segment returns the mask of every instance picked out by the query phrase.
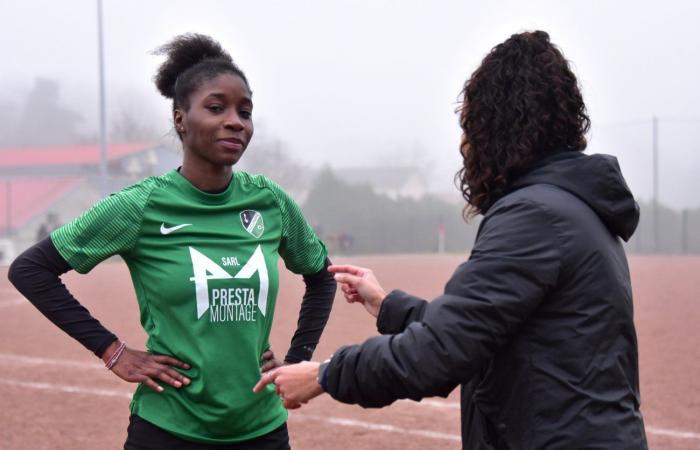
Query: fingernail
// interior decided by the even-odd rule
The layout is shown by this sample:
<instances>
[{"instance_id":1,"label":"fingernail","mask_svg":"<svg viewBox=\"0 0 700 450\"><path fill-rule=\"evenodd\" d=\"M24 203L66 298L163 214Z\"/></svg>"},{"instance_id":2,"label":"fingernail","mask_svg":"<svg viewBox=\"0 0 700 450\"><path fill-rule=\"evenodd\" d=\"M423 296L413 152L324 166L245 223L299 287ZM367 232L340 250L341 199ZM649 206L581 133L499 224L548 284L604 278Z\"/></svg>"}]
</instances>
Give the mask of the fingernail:
<instances>
[{"instance_id":1,"label":"fingernail","mask_svg":"<svg viewBox=\"0 0 700 450\"><path fill-rule=\"evenodd\" d=\"M183 381L184 384L189 385L190 383L190 379L186 378L184 378Z\"/></svg>"},{"instance_id":2,"label":"fingernail","mask_svg":"<svg viewBox=\"0 0 700 450\"><path fill-rule=\"evenodd\" d=\"M159 386L157 387L158 391L159 392L163 392L164 390L165 389L161 386Z\"/></svg>"},{"instance_id":3,"label":"fingernail","mask_svg":"<svg viewBox=\"0 0 700 450\"><path fill-rule=\"evenodd\" d=\"M182 383L178 381L175 381L175 386L179 388L180 387L182 386Z\"/></svg>"}]
</instances>

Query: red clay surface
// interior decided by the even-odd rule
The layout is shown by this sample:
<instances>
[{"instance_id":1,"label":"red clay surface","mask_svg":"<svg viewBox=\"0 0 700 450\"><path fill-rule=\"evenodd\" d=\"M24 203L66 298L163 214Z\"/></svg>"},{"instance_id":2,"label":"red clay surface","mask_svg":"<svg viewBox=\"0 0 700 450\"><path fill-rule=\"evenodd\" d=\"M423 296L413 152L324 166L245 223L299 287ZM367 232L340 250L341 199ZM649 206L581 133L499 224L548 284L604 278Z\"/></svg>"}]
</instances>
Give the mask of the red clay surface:
<instances>
[{"instance_id":1,"label":"red clay surface","mask_svg":"<svg viewBox=\"0 0 700 450\"><path fill-rule=\"evenodd\" d=\"M15 292L6 280L6 269L0 269L0 312L3 324L0 333L0 450L122 449L128 417L129 394L135 387L122 381L101 367L100 361L53 326ZM643 410L650 448L675 450L700 448L700 383L697 376L700 366L697 324L700 318L700 289L696 280L700 275L700 257L661 257L630 257L635 296L635 314L639 340ZM290 414L289 425L293 449L459 449L459 393L453 392L449 399L430 399L421 403L402 401L382 410L364 410L358 407L340 404L325 396ZM120 262L102 264L86 277L72 272L63 278L76 296L105 324L133 347L142 347L145 336L139 325L137 306L126 267ZM426 255L335 258L339 262L349 262L372 267L387 290L397 287L425 297L436 296L462 257ZM347 305L339 295L330 321L316 354L316 359L324 359L342 344L357 343L376 333L373 321L359 305ZM272 338L274 348L278 355L284 354L295 325L303 285L301 279L284 271Z\"/></svg>"}]
</instances>

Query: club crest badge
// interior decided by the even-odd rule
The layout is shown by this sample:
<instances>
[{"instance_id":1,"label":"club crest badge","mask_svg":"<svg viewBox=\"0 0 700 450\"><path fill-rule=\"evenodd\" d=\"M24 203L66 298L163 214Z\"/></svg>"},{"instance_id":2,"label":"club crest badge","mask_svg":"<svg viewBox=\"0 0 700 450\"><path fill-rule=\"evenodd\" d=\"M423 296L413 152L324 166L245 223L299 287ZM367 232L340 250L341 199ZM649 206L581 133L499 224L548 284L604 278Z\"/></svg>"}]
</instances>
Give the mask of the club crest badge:
<instances>
[{"instance_id":1,"label":"club crest badge","mask_svg":"<svg viewBox=\"0 0 700 450\"><path fill-rule=\"evenodd\" d=\"M256 238L260 238L264 231L264 224L263 219L260 213L256 211L252 210L245 210L240 213L241 222L246 231L250 234Z\"/></svg>"}]
</instances>

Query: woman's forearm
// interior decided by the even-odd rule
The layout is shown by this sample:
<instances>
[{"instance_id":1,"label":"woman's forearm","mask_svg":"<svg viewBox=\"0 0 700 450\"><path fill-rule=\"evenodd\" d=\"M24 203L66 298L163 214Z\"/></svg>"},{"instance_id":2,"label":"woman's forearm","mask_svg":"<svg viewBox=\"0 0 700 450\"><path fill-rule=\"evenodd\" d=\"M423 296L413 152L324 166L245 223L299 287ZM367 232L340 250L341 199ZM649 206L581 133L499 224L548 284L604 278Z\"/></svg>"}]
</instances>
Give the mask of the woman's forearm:
<instances>
[{"instance_id":1,"label":"woman's forearm","mask_svg":"<svg viewBox=\"0 0 700 450\"><path fill-rule=\"evenodd\" d=\"M331 273L326 270L330 263L327 257L324 269L314 274L303 276L306 287L300 310L297 328L291 341L289 350L285 358L285 362L294 363L311 359L329 317L336 291L336 283Z\"/></svg>"},{"instance_id":2,"label":"woman's forearm","mask_svg":"<svg viewBox=\"0 0 700 450\"><path fill-rule=\"evenodd\" d=\"M101 357L105 351L118 337L109 331L82 306L61 281L60 275L72 269L55 247L50 238L46 238L28 249L16 258L10 267L8 277L14 286L48 319L99 357Z\"/></svg>"}]
</instances>

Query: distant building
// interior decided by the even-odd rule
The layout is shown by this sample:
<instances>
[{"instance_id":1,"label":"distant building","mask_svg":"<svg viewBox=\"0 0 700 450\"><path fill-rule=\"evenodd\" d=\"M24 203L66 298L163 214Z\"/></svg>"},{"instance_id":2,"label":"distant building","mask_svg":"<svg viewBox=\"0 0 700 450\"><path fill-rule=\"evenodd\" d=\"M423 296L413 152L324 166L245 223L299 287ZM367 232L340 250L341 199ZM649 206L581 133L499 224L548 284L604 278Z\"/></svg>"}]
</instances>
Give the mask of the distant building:
<instances>
[{"instance_id":1,"label":"distant building","mask_svg":"<svg viewBox=\"0 0 700 450\"><path fill-rule=\"evenodd\" d=\"M422 198L428 191L428 186L424 176L417 167L405 166L403 167L374 167L352 168L334 168L334 173L342 182L353 185L366 184L371 185L377 193L396 199L400 197L406 197L416 199Z\"/></svg>"},{"instance_id":2,"label":"distant building","mask_svg":"<svg viewBox=\"0 0 700 450\"><path fill-rule=\"evenodd\" d=\"M101 198L99 172L100 150L97 144L53 147L0 149L0 240L13 242L12 246L6 245L3 259L8 260L9 247L20 251L57 226L75 217ZM157 145L141 143L110 145L108 151L108 191L114 192L147 176L162 173L178 166L181 158L176 151Z\"/></svg>"}]
</instances>

